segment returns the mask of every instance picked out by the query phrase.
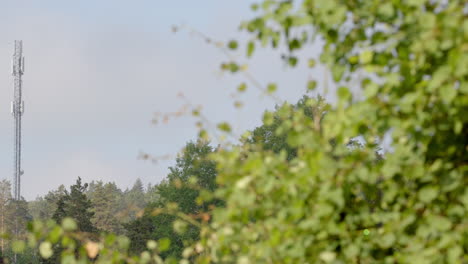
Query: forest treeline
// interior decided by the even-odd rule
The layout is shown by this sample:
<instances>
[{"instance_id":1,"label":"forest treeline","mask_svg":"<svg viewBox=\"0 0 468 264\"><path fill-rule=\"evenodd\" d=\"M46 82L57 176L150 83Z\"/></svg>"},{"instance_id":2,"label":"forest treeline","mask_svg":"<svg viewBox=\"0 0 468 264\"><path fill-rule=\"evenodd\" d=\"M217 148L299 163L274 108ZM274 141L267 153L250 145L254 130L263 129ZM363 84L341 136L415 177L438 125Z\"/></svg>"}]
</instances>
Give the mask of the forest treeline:
<instances>
[{"instance_id":1,"label":"forest treeline","mask_svg":"<svg viewBox=\"0 0 468 264\"><path fill-rule=\"evenodd\" d=\"M70 204L83 203L82 207L88 209L92 214L87 216L96 230L107 232L123 233L123 224L134 220L156 193L156 186L149 185L145 187L139 178L137 179L131 188L122 190L113 182L92 181L89 183L83 183L80 177L76 183L68 188L61 184L56 190L49 191L46 195L38 197L32 201L27 201L23 200L18 203L21 211L19 215L23 222L34 220L47 220L57 218L62 218L59 212L62 211L67 215L73 216L79 214L69 211L73 208L65 209L63 208L65 204ZM0 185L1 219L7 219L11 222L0 220L1 230L12 233L14 216L16 211L16 202L11 199L11 183L6 180L1 180ZM78 192L80 196L74 194Z\"/></svg>"},{"instance_id":2,"label":"forest treeline","mask_svg":"<svg viewBox=\"0 0 468 264\"><path fill-rule=\"evenodd\" d=\"M214 190L216 173L214 162L205 160L205 157L214 151L208 142L197 141L187 143L182 154L177 159L176 166L169 168L170 172L164 180L157 184L144 186L141 180L137 179L131 188L122 190L113 182L92 181L85 184L79 176L75 183L67 188L63 185L41 197L29 202L22 200L18 202L11 199L11 184L6 180L0 181L0 229L2 234L7 235L1 239L1 249L2 255L9 258L13 256L11 249L11 238L15 237L15 217L18 216L19 238L26 238L27 230L27 223L34 221L52 221L60 225L65 218L72 218L76 221L78 230L92 237L97 237L103 233L128 236L131 240L131 248L135 253L145 248L147 240L170 239L174 245L168 255L179 256L187 238L193 241L198 238L198 229L191 230L190 234L179 237L173 230L174 216L163 214L153 214L155 208L164 208L171 203L177 203L181 210L189 214L196 214L208 211L207 204L200 205L196 202L200 191L188 183L196 178L199 184L208 190ZM41 259L36 252L24 252L19 256L21 261L36 263L58 263L58 255L54 255L46 261Z\"/></svg>"},{"instance_id":3,"label":"forest treeline","mask_svg":"<svg viewBox=\"0 0 468 264\"><path fill-rule=\"evenodd\" d=\"M156 193L156 186L150 185L144 186L141 180L137 179L131 188L122 190L114 182L92 181L88 183L83 183L80 177L76 183L68 189L63 185L59 186L56 190L49 191L45 196L36 198L34 201L28 202L28 208L32 218L43 220L64 218L58 213L63 210L63 214L76 215L62 207L66 204L71 204L77 202L86 198L90 204L83 204L83 207L88 207L93 214L89 217L92 224L96 230L121 234L123 233L123 224L132 221L143 209L147 203L153 200ZM71 196L74 190L85 195L81 197L77 197Z\"/></svg>"},{"instance_id":4,"label":"forest treeline","mask_svg":"<svg viewBox=\"0 0 468 264\"><path fill-rule=\"evenodd\" d=\"M27 223L35 220L44 221L53 221L60 225L65 218L73 218L77 224L77 230L96 237L103 233L123 235L130 239L129 247L131 252L137 253L145 249L148 241L169 241L170 245L161 255L165 257L180 258L184 249L199 239L200 228L179 220L177 216L169 211L175 210L188 216L199 222L208 222L212 218L211 213L214 208L224 206L224 201L212 197L217 188L216 177L216 163L210 157L216 150L208 141L201 139L194 142L188 142L176 159L175 165L169 168L169 174L158 184L144 186L141 180L137 179L131 188L122 190L114 182L92 181L85 184L79 176L74 184L68 187L61 185L55 190L51 190L45 195L28 202L23 200L18 203L11 199L11 185L6 179L0 182L0 196L6 209L1 211L1 219L10 219L11 223L0 222L2 232L13 235L15 226L13 220L16 213L19 218L19 237L25 237ZM270 123L262 125L249 132L249 136L243 139L242 144L260 147L264 151L283 152L290 160L296 156L296 149L288 144L285 136L278 136L275 132L281 123L278 113L278 105ZM306 103L312 98L304 96L292 107L297 111L302 112L312 120L316 114L323 119L324 112L316 112ZM34 251L22 255L24 261L47 263L57 263L59 256L55 255L44 261ZM2 249L3 255L12 256L11 247L7 243ZM326 106L322 98L319 98L320 105Z\"/></svg>"}]
</instances>

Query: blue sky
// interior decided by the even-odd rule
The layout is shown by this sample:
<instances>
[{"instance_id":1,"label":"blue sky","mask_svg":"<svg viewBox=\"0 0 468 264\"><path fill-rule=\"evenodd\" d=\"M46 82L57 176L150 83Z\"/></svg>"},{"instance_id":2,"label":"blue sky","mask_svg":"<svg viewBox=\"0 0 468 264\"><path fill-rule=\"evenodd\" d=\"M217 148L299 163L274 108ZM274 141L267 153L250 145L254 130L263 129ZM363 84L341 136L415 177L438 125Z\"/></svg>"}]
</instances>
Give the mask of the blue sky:
<instances>
[{"instance_id":1,"label":"blue sky","mask_svg":"<svg viewBox=\"0 0 468 264\"><path fill-rule=\"evenodd\" d=\"M238 133L260 124L262 112L274 107L274 101L252 88L241 98L246 106L240 110L234 109L231 96L242 77L220 73L219 64L227 59L219 50L186 31L173 34L171 26L184 24L196 29L217 40L226 41L233 38L247 40L250 36L237 30L240 22L254 16L249 7L251 1L222 1L218 0L186 1L98 1L82 0L75 1L5 1L0 8L0 178L11 179L13 166L13 121L9 111L13 88L9 67L15 38L23 40L26 69L24 80L25 114L23 118L23 164L25 173L22 180L23 195L28 201L62 184L70 185L80 176L86 181L96 180L113 181L123 188L130 187L138 177L146 183L156 183L163 179L173 161L169 160L155 164L137 159L141 151L158 156L170 154L174 157L187 141L196 138L195 119L188 116L173 120L166 124L150 124L155 112L173 112L185 103L176 95L182 92L193 105L203 105L203 112L211 122L230 121ZM299 70L287 70L276 51L266 50L258 53L249 63L250 70L260 82L265 84L272 81L279 83L279 96L293 103L304 94L307 80L312 77L320 79L321 71L309 71L302 64ZM317 56L319 49L316 44L304 52L303 57ZM232 54L245 62L243 51Z\"/></svg>"}]
</instances>

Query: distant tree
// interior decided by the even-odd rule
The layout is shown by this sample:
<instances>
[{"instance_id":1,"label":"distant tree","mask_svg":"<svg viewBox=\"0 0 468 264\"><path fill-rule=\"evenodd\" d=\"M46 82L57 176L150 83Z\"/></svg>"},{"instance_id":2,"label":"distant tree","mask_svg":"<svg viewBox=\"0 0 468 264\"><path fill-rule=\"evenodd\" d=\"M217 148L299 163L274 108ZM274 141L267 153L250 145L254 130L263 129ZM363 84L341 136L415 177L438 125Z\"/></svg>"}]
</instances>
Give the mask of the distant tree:
<instances>
[{"instance_id":1,"label":"distant tree","mask_svg":"<svg viewBox=\"0 0 468 264\"><path fill-rule=\"evenodd\" d=\"M281 111L281 107L277 105L274 112L269 113L264 115L267 117L265 121L261 126L257 127L252 131L250 137L245 141L253 146L259 147L263 150L271 151L278 153L281 151L285 151L287 155L287 159L290 160L297 156L297 147L293 147L288 142L286 133L281 132L280 128L284 120L291 119L294 114L300 112L312 121L320 123L324 117L326 110L329 107L321 96L316 99L319 103L313 106L307 104L312 98L306 95L304 95L299 101L286 111L285 110Z\"/></svg>"},{"instance_id":2,"label":"distant tree","mask_svg":"<svg viewBox=\"0 0 468 264\"><path fill-rule=\"evenodd\" d=\"M60 185L56 190L50 191L43 197L37 197L35 200L28 203L29 209L31 214L34 219L38 219L43 220L51 219L57 207L57 203L60 198L65 194L66 189L64 185Z\"/></svg>"},{"instance_id":3,"label":"distant tree","mask_svg":"<svg viewBox=\"0 0 468 264\"><path fill-rule=\"evenodd\" d=\"M126 195L129 202L133 204L137 207L142 209L145 205L145 192L144 187L142 181L138 178L135 182L132 188L128 191Z\"/></svg>"},{"instance_id":4,"label":"distant tree","mask_svg":"<svg viewBox=\"0 0 468 264\"><path fill-rule=\"evenodd\" d=\"M154 185L153 186L150 182L147 186L145 194L145 200L146 204L148 204L156 201L159 199L159 195L157 191L158 184Z\"/></svg>"},{"instance_id":5,"label":"distant tree","mask_svg":"<svg viewBox=\"0 0 468 264\"><path fill-rule=\"evenodd\" d=\"M145 193L142 181L139 179L137 179L131 189L127 190L123 193L122 199L120 203L121 207L119 211L119 215L123 222L128 222L132 221L136 219L137 215L142 213L144 209L146 204L146 200Z\"/></svg>"},{"instance_id":6,"label":"distant tree","mask_svg":"<svg viewBox=\"0 0 468 264\"><path fill-rule=\"evenodd\" d=\"M126 225L127 235L132 239L131 248L134 252L144 249L146 240L151 239L157 240L168 237L171 241L171 248L163 254L166 256L179 256L186 244L194 241L198 238L199 232L198 228L194 226L187 226L185 232L181 233L175 232L173 228L175 217L164 213L155 216L151 213L157 208L165 208L169 203L173 203L177 204L180 211L195 217L209 210L209 205L214 203L207 203L197 204L197 198L200 194L200 190L190 186L189 181L196 181L199 188L211 191L216 190L216 164L207 158L214 150L208 142L200 141L187 143L181 155L177 157L175 166L169 168L170 172L166 180L160 183L156 188L158 199L150 204L146 209L144 215L140 218L133 221ZM220 204L219 200L216 204Z\"/></svg>"},{"instance_id":7,"label":"distant tree","mask_svg":"<svg viewBox=\"0 0 468 264\"><path fill-rule=\"evenodd\" d=\"M89 185L92 186L91 190L87 193L93 205L93 209L94 215L92 219L93 224L100 230L110 232L120 233L121 231L120 225L119 221L117 217L118 199L121 194L121 192L114 183L108 183L104 184L103 181L93 182Z\"/></svg>"},{"instance_id":8,"label":"distant tree","mask_svg":"<svg viewBox=\"0 0 468 264\"><path fill-rule=\"evenodd\" d=\"M1 253L0 264L4 257L7 261L11 261L13 254L10 242L12 241L4 238L9 237L16 239L24 239L26 236L26 226L28 222L32 220L32 218L29 212L27 202L23 199L16 201L11 198L11 186L10 182L6 180L2 180L0 183L0 233L2 234L0 244ZM18 261L29 260L32 255L30 257L31 252L26 252L17 258ZM17 262L20 263L27 263L25 262Z\"/></svg>"},{"instance_id":9,"label":"distant tree","mask_svg":"<svg viewBox=\"0 0 468 264\"><path fill-rule=\"evenodd\" d=\"M79 176L76 183L70 187L70 191L65 191L64 195L61 196L57 202L57 207L52 217L55 221L59 223L66 217L70 217L76 220L79 230L85 232L96 232L97 230L91 221L94 215L92 211L92 203L85 194L88 184L82 184L81 178Z\"/></svg>"}]
</instances>

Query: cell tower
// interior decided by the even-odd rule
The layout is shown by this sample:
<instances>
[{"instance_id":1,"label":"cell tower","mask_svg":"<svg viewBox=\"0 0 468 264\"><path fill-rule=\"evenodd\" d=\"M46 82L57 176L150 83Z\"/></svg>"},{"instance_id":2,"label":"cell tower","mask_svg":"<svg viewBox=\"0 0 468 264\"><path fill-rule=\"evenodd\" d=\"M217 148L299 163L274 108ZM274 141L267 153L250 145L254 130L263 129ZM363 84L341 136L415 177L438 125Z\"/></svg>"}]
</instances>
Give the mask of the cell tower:
<instances>
[{"instance_id":1,"label":"cell tower","mask_svg":"<svg viewBox=\"0 0 468 264\"><path fill-rule=\"evenodd\" d=\"M24 58L22 55L22 40L14 40L15 48L13 56L12 65L12 74L14 77L14 99L11 103L11 112L14 118L15 126L14 124L15 134L14 144L15 142L14 151L15 155L14 160L14 199L18 201L21 199L21 177L23 174L21 167L21 119L24 112L24 103L22 100L22 76L24 73Z\"/></svg>"}]
</instances>

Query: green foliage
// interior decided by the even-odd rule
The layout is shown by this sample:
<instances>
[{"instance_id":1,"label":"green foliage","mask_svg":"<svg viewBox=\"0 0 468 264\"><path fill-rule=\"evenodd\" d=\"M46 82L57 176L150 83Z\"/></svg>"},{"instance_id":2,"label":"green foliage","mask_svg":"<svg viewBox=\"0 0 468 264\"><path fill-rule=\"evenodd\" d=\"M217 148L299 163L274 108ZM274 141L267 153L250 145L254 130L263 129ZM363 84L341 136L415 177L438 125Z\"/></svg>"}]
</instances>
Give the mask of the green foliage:
<instances>
[{"instance_id":1,"label":"green foliage","mask_svg":"<svg viewBox=\"0 0 468 264\"><path fill-rule=\"evenodd\" d=\"M111 234L96 236L90 236L89 233L78 232L66 227L65 222L69 225L77 226L80 224L69 219L65 221L63 226L57 225L54 221L42 222L36 220L29 225L29 234L26 241L22 241L14 242L18 251L23 252L18 257L18 263L123 263L139 264L144 263L172 263L168 261L164 262L158 254L167 248L167 241L160 244L154 242L148 243L148 247L144 249L137 255L132 256L128 251L129 243L128 238ZM12 260L12 254L9 253L5 256Z\"/></svg>"},{"instance_id":2,"label":"green foliage","mask_svg":"<svg viewBox=\"0 0 468 264\"><path fill-rule=\"evenodd\" d=\"M307 118L309 123L317 121L319 125L325 114L325 112L329 107L320 96L316 101L308 96L304 96L293 106L286 104L281 107L277 106L275 113L266 112L264 115L264 124L254 129L246 139L247 145L244 147L249 147L251 152L258 151L272 151L275 153L285 152L287 160L290 160L297 156L297 148L288 143L288 138L286 131L292 126L299 127L304 126L297 120L293 120L294 114L300 114ZM318 105L311 106L311 102L316 102ZM293 135L289 140L294 140Z\"/></svg>"},{"instance_id":3,"label":"green foliage","mask_svg":"<svg viewBox=\"0 0 468 264\"><path fill-rule=\"evenodd\" d=\"M214 156L218 166L218 182L223 186L217 193L227 206L216 210L211 225L204 230L201 244L204 253L198 260L209 262L274 263L467 263L468 241L467 213L468 181L468 76L468 34L462 25L466 24L466 2L456 0L445 3L434 1L367 1L356 3L352 1L306 0L293 5L291 1L264 1L255 7L262 11L259 17L243 24L243 28L252 33L260 44L275 47L283 40L291 55L314 39L312 32L325 40L320 60L329 67L336 82L340 82L337 105L329 110L321 122L315 122L291 106L283 106L277 115L289 117L284 119L267 117L265 126L275 125L276 135L285 134L287 146L283 140L277 149L293 148L296 152L290 156L287 151L251 151L264 143L255 142L220 151ZM362 101L354 101L350 90L361 88L348 86L346 80L359 77L366 95ZM391 151L381 157L374 151L385 134L392 136ZM366 143L359 147L351 147L350 142L359 135ZM298 63L290 60L290 67Z\"/></svg>"},{"instance_id":4,"label":"green foliage","mask_svg":"<svg viewBox=\"0 0 468 264\"><path fill-rule=\"evenodd\" d=\"M238 44L237 41L233 40L228 43L228 48L232 50L236 50L238 48Z\"/></svg>"},{"instance_id":5,"label":"green foliage","mask_svg":"<svg viewBox=\"0 0 468 264\"><path fill-rule=\"evenodd\" d=\"M93 225L98 229L102 231L117 233L121 233L122 232L118 217L118 212L119 206L118 202L121 195L121 192L114 183L109 183L105 184L101 181L96 182L92 182L88 188L93 190L88 191L88 195L93 207L92 207L94 214L92 220Z\"/></svg>"},{"instance_id":6,"label":"green foliage","mask_svg":"<svg viewBox=\"0 0 468 264\"><path fill-rule=\"evenodd\" d=\"M54 212L55 212L58 200L65 194L66 189L64 185L60 185L57 190L50 191L43 197L39 197L34 201L30 201L28 204L29 210L34 219L40 220L38 219L44 220L51 219Z\"/></svg>"},{"instance_id":7,"label":"green foliage","mask_svg":"<svg viewBox=\"0 0 468 264\"><path fill-rule=\"evenodd\" d=\"M65 219L69 217L74 219L78 225L78 230L85 232L96 232L97 230L91 221L94 215L92 211L92 203L85 194L88 186L88 184L82 184L80 176L76 182L76 183L70 187L70 191L65 191L65 194L61 197L59 199L57 203L57 207L52 218L54 220L58 223L62 223Z\"/></svg>"},{"instance_id":8,"label":"green foliage","mask_svg":"<svg viewBox=\"0 0 468 264\"><path fill-rule=\"evenodd\" d=\"M189 224L185 221L178 220L178 216L172 212L176 212L185 214L198 223L203 221L204 217L206 218L211 206L219 206L223 204L219 201L210 201L206 202L199 198L201 192L206 191L214 191L217 187L215 180L217 174L215 167L215 163L209 159L209 155L213 153L213 148L207 142L201 141L187 143L182 154L176 160L176 165L169 168L170 172L165 180L157 186L158 199L152 203L147 207L143 216L126 225L127 233L131 240L131 248L133 252L138 252L145 248L147 240L166 241L165 239L169 239L171 245L166 248L167 241L159 244L165 249L162 257L173 256L181 257L184 248L197 240L199 236L199 227L193 223Z\"/></svg>"}]
</instances>

